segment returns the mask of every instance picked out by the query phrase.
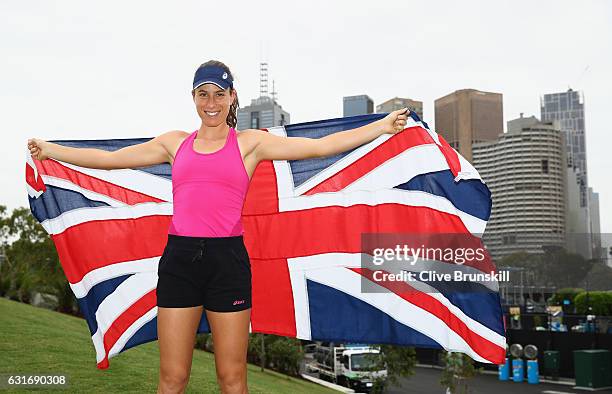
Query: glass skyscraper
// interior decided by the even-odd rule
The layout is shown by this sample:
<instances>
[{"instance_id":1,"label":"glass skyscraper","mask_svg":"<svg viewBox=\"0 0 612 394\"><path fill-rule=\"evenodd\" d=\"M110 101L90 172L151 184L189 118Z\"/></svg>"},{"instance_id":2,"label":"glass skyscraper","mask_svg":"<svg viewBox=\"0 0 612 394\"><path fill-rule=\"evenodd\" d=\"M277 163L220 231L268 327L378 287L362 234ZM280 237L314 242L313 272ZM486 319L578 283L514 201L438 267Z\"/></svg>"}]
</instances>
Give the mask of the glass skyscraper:
<instances>
[{"instance_id":1,"label":"glass skyscraper","mask_svg":"<svg viewBox=\"0 0 612 394\"><path fill-rule=\"evenodd\" d=\"M559 93L545 94L541 99L541 115L542 121L549 121L558 120L560 125L561 130L565 136L567 149L568 165L577 169L580 194L580 206L584 207L588 206L588 189L587 172L586 153L584 103L583 98L581 93L570 88L567 92Z\"/></svg>"}]
</instances>

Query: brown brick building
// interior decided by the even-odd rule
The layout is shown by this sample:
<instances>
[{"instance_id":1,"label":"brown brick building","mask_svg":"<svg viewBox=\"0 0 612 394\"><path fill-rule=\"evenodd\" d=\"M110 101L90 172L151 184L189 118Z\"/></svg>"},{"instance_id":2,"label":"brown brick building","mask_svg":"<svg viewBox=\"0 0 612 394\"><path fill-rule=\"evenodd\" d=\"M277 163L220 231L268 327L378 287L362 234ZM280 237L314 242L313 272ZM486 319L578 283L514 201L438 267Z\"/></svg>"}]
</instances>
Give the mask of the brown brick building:
<instances>
[{"instance_id":1,"label":"brown brick building","mask_svg":"<svg viewBox=\"0 0 612 394\"><path fill-rule=\"evenodd\" d=\"M435 100L435 131L440 134L468 160L472 162L472 143L495 140L503 131L503 103L502 94L480 91L472 89L462 89Z\"/></svg>"}]
</instances>

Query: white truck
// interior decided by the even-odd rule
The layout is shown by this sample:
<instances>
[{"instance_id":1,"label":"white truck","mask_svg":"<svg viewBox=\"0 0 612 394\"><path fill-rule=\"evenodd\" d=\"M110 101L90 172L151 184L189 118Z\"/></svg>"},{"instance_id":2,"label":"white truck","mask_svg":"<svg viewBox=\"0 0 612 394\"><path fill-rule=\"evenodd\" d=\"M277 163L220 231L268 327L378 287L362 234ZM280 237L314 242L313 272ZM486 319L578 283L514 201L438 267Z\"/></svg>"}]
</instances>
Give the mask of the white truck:
<instances>
[{"instance_id":1,"label":"white truck","mask_svg":"<svg viewBox=\"0 0 612 394\"><path fill-rule=\"evenodd\" d=\"M387 375L387 370L383 364L379 349L371 346L354 344L342 344L324 343L317 346L314 353L314 365L310 366L311 370L317 371L319 378L331 381L335 383L352 389L358 392L367 392L371 391L375 380L380 377L385 382Z\"/></svg>"}]
</instances>

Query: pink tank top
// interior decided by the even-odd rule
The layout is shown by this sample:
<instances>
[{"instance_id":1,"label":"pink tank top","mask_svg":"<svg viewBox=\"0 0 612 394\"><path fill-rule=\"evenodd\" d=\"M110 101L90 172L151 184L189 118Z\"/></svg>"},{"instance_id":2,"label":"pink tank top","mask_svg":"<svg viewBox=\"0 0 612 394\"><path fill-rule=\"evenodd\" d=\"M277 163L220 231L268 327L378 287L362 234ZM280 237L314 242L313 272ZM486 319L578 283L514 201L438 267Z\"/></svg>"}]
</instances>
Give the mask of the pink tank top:
<instances>
[{"instance_id":1,"label":"pink tank top","mask_svg":"<svg viewBox=\"0 0 612 394\"><path fill-rule=\"evenodd\" d=\"M243 235L243 229L241 219L241 213L249 183L249 178L238 147L236 131L230 127L225 144L221 149L214 152L205 154L196 152L192 146L197 135L197 130L184 140L177 151L172 168L173 208L173 216L169 230L170 234L185 236L202 237L221 237Z\"/></svg>"}]
</instances>

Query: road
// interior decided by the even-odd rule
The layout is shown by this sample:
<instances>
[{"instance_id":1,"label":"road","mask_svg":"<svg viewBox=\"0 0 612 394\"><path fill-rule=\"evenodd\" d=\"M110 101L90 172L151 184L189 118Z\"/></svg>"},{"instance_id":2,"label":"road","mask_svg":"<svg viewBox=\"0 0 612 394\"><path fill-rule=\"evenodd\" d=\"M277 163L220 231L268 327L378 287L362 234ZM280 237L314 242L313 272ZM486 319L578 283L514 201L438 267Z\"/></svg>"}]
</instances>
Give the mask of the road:
<instances>
[{"instance_id":1,"label":"road","mask_svg":"<svg viewBox=\"0 0 612 394\"><path fill-rule=\"evenodd\" d=\"M525 383L515 383L511 381L499 381L497 375L481 374L470 380L470 394L514 394L518 393L523 394L584 394L586 390L573 390L571 386L557 384L541 383L536 385ZM445 390L441 386L439 382L441 373L441 370L432 368L422 367L417 367L413 376L407 379L403 378L399 380L403 387L390 387L387 393L392 394L415 393L422 394L444 394ZM598 391L596 393L612 393L612 390Z\"/></svg>"},{"instance_id":2,"label":"road","mask_svg":"<svg viewBox=\"0 0 612 394\"><path fill-rule=\"evenodd\" d=\"M480 374L469 381L470 394L514 394L518 393L523 394L584 394L586 390L573 390L572 386L559 384L541 383L536 385L525 382L521 383L515 383L511 381L499 381L497 375L485 374ZM387 394L403 394L407 393L424 394L445 394L445 390L439 383L441 373L440 369L428 367L415 367L415 374L409 378L400 378L400 385L388 387ZM312 356L308 354L302 364L301 372L317 377L317 373L308 373L304 367L305 363L312 361ZM600 393L612 394L612 390L607 390L603 391L596 391Z\"/></svg>"}]
</instances>

